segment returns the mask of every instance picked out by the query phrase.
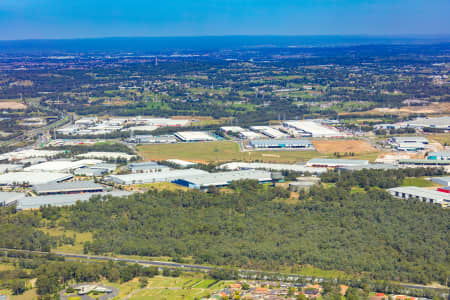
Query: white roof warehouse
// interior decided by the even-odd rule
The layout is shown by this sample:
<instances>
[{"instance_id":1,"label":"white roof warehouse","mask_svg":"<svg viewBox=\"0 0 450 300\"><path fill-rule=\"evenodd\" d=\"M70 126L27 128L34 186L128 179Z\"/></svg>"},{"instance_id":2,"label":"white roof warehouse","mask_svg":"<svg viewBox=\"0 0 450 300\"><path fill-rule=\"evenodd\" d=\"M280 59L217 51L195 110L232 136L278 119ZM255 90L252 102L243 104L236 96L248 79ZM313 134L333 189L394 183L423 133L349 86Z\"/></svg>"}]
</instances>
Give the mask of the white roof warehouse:
<instances>
[{"instance_id":1,"label":"white roof warehouse","mask_svg":"<svg viewBox=\"0 0 450 300\"><path fill-rule=\"evenodd\" d=\"M91 192L101 192L105 189L100 185L91 181L72 181L74 182L55 183L39 184L34 186L33 188L37 194L41 195L64 194L70 194Z\"/></svg>"},{"instance_id":2,"label":"white roof warehouse","mask_svg":"<svg viewBox=\"0 0 450 300\"><path fill-rule=\"evenodd\" d=\"M230 182L234 181L247 179L256 180L259 182L269 182L272 180L271 173L266 171L254 170L247 170L243 171L235 171L214 173L210 173L197 176L187 177L178 179L172 182L184 186L197 189L202 189L206 188L210 186L215 186L219 187L228 185Z\"/></svg>"},{"instance_id":3,"label":"white roof warehouse","mask_svg":"<svg viewBox=\"0 0 450 300\"><path fill-rule=\"evenodd\" d=\"M151 183L158 182L170 182L179 178L187 176L194 176L198 175L209 174L205 171L196 169L171 170L164 169L160 172L144 173L140 173L121 175L111 175L106 177L105 180L124 185L137 184Z\"/></svg>"},{"instance_id":4,"label":"white roof warehouse","mask_svg":"<svg viewBox=\"0 0 450 300\"><path fill-rule=\"evenodd\" d=\"M25 183L31 185L41 184L45 183L54 182L61 182L72 178L73 175L65 173L41 172L13 172L9 173L0 175L0 185L6 185L23 184Z\"/></svg>"},{"instance_id":5,"label":"white roof warehouse","mask_svg":"<svg viewBox=\"0 0 450 300\"><path fill-rule=\"evenodd\" d=\"M448 207L450 204L450 194L427 189L410 186L403 187L399 187L387 189L390 194L395 197L405 199L411 199L411 198L419 200L426 203L431 203L440 205L443 207Z\"/></svg>"}]
</instances>

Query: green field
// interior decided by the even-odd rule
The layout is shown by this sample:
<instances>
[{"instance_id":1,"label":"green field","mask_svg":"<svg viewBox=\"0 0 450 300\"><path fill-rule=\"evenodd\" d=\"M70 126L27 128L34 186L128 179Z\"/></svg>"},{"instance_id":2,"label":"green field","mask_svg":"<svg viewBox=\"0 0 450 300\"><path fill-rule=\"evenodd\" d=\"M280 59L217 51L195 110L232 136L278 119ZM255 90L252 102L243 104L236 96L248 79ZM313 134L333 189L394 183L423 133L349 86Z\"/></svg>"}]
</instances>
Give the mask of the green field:
<instances>
[{"instance_id":1,"label":"green field","mask_svg":"<svg viewBox=\"0 0 450 300\"><path fill-rule=\"evenodd\" d=\"M230 141L221 141L219 142L181 143L177 144L146 145L137 147L140 154L146 160L162 160L175 158L204 163L230 161L251 161L276 162L293 163L299 161L306 161L314 157L330 157L327 155L321 154L316 151L256 151L240 152L238 144Z\"/></svg>"},{"instance_id":2,"label":"green field","mask_svg":"<svg viewBox=\"0 0 450 300\"><path fill-rule=\"evenodd\" d=\"M450 134L446 133L448 134L434 134L429 136L429 138L438 142L444 145L450 145Z\"/></svg>"},{"instance_id":3,"label":"green field","mask_svg":"<svg viewBox=\"0 0 450 300\"><path fill-rule=\"evenodd\" d=\"M76 237L74 245L67 244L59 246L54 250L61 252L74 253L83 253L83 244L87 241L92 241L92 233L88 232L81 233L69 230L65 230L61 228L39 228L44 232L49 234L49 235L54 237L66 235L67 236L72 237L75 235Z\"/></svg>"},{"instance_id":4,"label":"green field","mask_svg":"<svg viewBox=\"0 0 450 300\"><path fill-rule=\"evenodd\" d=\"M201 298L205 296L210 295L221 288L225 287L229 283L221 281L210 288L196 287L191 287L192 283L198 284L203 286L203 282L210 284L211 279L203 279L204 274L192 273L185 273L179 277L171 277L157 276L148 279L148 286L144 288L139 287L138 277L128 282L122 283L103 281L103 284L115 287L119 289L119 295L111 300L120 300L126 298L130 300L153 299L192 299Z\"/></svg>"},{"instance_id":5,"label":"green field","mask_svg":"<svg viewBox=\"0 0 450 300\"><path fill-rule=\"evenodd\" d=\"M186 273L179 277L170 277L158 276L148 279L149 283L146 288L140 289L136 280L131 281L123 284L111 283L105 283L120 288L119 296L113 299L115 300L122 299L128 296L130 300L157 299L192 299L201 298L211 294L227 285L227 282L219 282L208 289L207 286L216 281L215 280L203 278L203 274Z\"/></svg>"},{"instance_id":6,"label":"green field","mask_svg":"<svg viewBox=\"0 0 450 300\"><path fill-rule=\"evenodd\" d=\"M233 161L262 162L285 163L305 162L312 158L320 157L325 158L333 158L332 154L325 154L314 151L249 151L241 152L237 143L230 141L219 141L215 142L184 143L172 144L145 145L136 147L139 153L145 160L163 160L175 158L202 163L222 162ZM373 161L378 157L379 152L373 152L369 153L363 153L347 158L354 159L365 159Z\"/></svg>"},{"instance_id":7,"label":"green field","mask_svg":"<svg viewBox=\"0 0 450 300\"><path fill-rule=\"evenodd\" d=\"M409 178L405 178L402 184L402 186L408 186L427 187L433 187L440 186L432 181L426 180L422 177L414 178L416 177L407 177Z\"/></svg>"}]
</instances>

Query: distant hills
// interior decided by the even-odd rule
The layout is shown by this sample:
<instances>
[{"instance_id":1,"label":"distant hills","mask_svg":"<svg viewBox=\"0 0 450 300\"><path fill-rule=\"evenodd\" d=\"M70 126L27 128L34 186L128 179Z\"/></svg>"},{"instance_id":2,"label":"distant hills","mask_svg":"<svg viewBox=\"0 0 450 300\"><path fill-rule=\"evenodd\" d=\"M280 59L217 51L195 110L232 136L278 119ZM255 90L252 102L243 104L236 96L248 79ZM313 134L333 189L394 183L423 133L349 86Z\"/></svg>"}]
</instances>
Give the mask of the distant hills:
<instances>
[{"instance_id":1,"label":"distant hills","mask_svg":"<svg viewBox=\"0 0 450 300\"><path fill-rule=\"evenodd\" d=\"M106 38L72 39L18 40L0 41L0 53L58 53L107 52L115 52L141 54L181 51L197 51L201 52L228 49L234 50L239 49L264 48L296 48L350 46L359 45L412 45L450 43L450 36L202 36L198 37L128 37Z\"/></svg>"}]
</instances>

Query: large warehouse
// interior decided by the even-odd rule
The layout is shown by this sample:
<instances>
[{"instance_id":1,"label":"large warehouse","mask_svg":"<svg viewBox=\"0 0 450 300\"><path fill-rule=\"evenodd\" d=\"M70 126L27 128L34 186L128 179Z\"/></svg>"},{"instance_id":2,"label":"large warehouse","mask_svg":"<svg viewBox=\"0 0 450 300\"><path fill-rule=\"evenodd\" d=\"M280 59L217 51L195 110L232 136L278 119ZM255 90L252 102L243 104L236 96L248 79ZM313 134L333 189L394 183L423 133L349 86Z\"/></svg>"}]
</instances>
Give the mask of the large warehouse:
<instances>
[{"instance_id":1,"label":"large warehouse","mask_svg":"<svg viewBox=\"0 0 450 300\"><path fill-rule=\"evenodd\" d=\"M284 171L303 172L314 173L314 174L327 172L327 170L323 168L308 167L304 165L296 164L285 164L263 163L258 163L236 162L232 162L224 164L219 167L220 169L235 170L249 170L256 169L276 171Z\"/></svg>"},{"instance_id":2,"label":"large warehouse","mask_svg":"<svg viewBox=\"0 0 450 300\"><path fill-rule=\"evenodd\" d=\"M432 182L442 185L446 186L450 186L450 177L432 177L431 180Z\"/></svg>"},{"instance_id":3,"label":"large warehouse","mask_svg":"<svg viewBox=\"0 0 450 300\"><path fill-rule=\"evenodd\" d=\"M23 165L19 164L0 164L0 174L9 172L21 170L23 169Z\"/></svg>"},{"instance_id":4,"label":"large warehouse","mask_svg":"<svg viewBox=\"0 0 450 300\"><path fill-rule=\"evenodd\" d=\"M79 168L97 164L104 162L102 160L90 159L84 159L76 161L64 160L57 160L45 162L39 164L33 165L24 169L24 171L32 171L53 172L71 172L71 171Z\"/></svg>"},{"instance_id":5,"label":"large warehouse","mask_svg":"<svg viewBox=\"0 0 450 300\"><path fill-rule=\"evenodd\" d=\"M256 180L261 183L266 182L272 181L271 173L266 171L254 170L248 170L244 171L236 171L213 173L209 173L196 176L190 176L177 179L172 182L184 186L196 189L204 189L213 186L220 187L229 185L233 181L248 179Z\"/></svg>"},{"instance_id":6,"label":"large warehouse","mask_svg":"<svg viewBox=\"0 0 450 300\"><path fill-rule=\"evenodd\" d=\"M407 186L401 187L391 188L387 190L392 196L403 199L409 199L413 198L421 201L427 203L437 204L447 208L450 204L450 194L428 189L415 187L416 186Z\"/></svg>"},{"instance_id":7,"label":"large warehouse","mask_svg":"<svg viewBox=\"0 0 450 300\"><path fill-rule=\"evenodd\" d=\"M51 195L66 194L89 193L100 192L104 191L104 187L92 181L73 181L71 182L56 183L38 184L33 186L33 190L39 195Z\"/></svg>"},{"instance_id":8,"label":"large warehouse","mask_svg":"<svg viewBox=\"0 0 450 300\"><path fill-rule=\"evenodd\" d=\"M287 121L283 122L283 126L290 129L294 129L296 131L296 135L306 136L313 137L342 137L346 135L336 129L332 127L322 125L318 122L308 120L306 121Z\"/></svg>"},{"instance_id":9,"label":"large warehouse","mask_svg":"<svg viewBox=\"0 0 450 300\"><path fill-rule=\"evenodd\" d=\"M142 144L147 144L168 143L176 143L177 141L176 137L173 135L162 135L158 136L148 135L137 135L128 139L127 141L131 143Z\"/></svg>"},{"instance_id":10,"label":"large warehouse","mask_svg":"<svg viewBox=\"0 0 450 300\"><path fill-rule=\"evenodd\" d=\"M176 132L175 135L179 139L184 142L191 142L210 141L215 141L216 139L207 132L201 131L185 131L183 132Z\"/></svg>"},{"instance_id":11,"label":"large warehouse","mask_svg":"<svg viewBox=\"0 0 450 300\"><path fill-rule=\"evenodd\" d=\"M44 196L28 197L22 198L17 201L17 209L20 210L34 209L38 209L42 206L47 205L60 207L63 206L68 206L76 204L77 201L88 201L91 197L96 196L105 196L109 195L117 197L127 196L133 193L125 191L112 191L114 192L90 193L78 194L56 195L48 195Z\"/></svg>"},{"instance_id":12,"label":"large warehouse","mask_svg":"<svg viewBox=\"0 0 450 300\"><path fill-rule=\"evenodd\" d=\"M425 150L429 142L427 138L418 136L411 136L405 137L401 136L403 137L393 137L391 141L391 143L395 146L397 150L402 151L418 151Z\"/></svg>"},{"instance_id":13,"label":"large warehouse","mask_svg":"<svg viewBox=\"0 0 450 300\"><path fill-rule=\"evenodd\" d=\"M410 121L404 122L406 123L408 127L417 128L423 128L427 127L432 128L446 129L450 130L450 116L446 116L448 117L427 118L420 118Z\"/></svg>"},{"instance_id":14,"label":"large warehouse","mask_svg":"<svg viewBox=\"0 0 450 300\"><path fill-rule=\"evenodd\" d=\"M357 166L365 166L369 165L369 161L367 160L361 160L339 159L333 159L317 158L313 158L306 163L307 166L312 167L334 168L340 167Z\"/></svg>"},{"instance_id":15,"label":"large warehouse","mask_svg":"<svg viewBox=\"0 0 450 300\"><path fill-rule=\"evenodd\" d=\"M146 162L132 163L128 165L128 169L133 173L144 173L159 172L163 170L169 169L167 166L158 164L158 163L149 161L151 162Z\"/></svg>"},{"instance_id":16,"label":"large warehouse","mask_svg":"<svg viewBox=\"0 0 450 300\"><path fill-rule=\"evenodd\" d=\"M42 172L10 172L12 173L0 174L0 185L19 185L23 184L32 185L42 184L52 182L61 182L72 178L74 175L66 173Z\"/></svg>"},{"instance_id":17,"label":"large warehouse","mask_svg":"<svg viewBox=\"0 0 450 300\"><path fill-rule=\"evenodd\" d=\"M0 207L3 206L9 206L17 203L18 200L25 197L25 193L7 192L0 192Z\"/></svg>"},{"instance_id":18,"label":"large warehouse","mask_svg":"<svg viewBox=\"0 0 450 300\"><path fill-rule=\"evenodd\" d=\"M280 131L279 130L269 126L251 126L250 129L261 133L262 134L268 137L275 139L287 138L289 136L288 135Z\"/></svg>"},{"instance_id":19,"label":"large warehouse","mask_svg":"<svg viewBox=\"0 0 450 300\"><path fill-rule=\"evenodd\" d=\"M313 145L312 144L309 140L299 139L290 139L272 140L265 139L261 140L251 140L249 144L252 147L256 149L306 149L310 150L314 149Z\"/></svg>"},{"instance_id":20,"label":"large warehouse","mask_svg":"<svg viewBox=\"0 0 450 300\"><path fill-rule=\"evenodd\" d=\"M78 158L100 159L107 160L114 160L118 159L131 160L138 157L135 157L137 156L121 152L97 152L93 151L95 152L90 152L82 154L77 155Z\"/></svg>"},{"instance_id":21,"label":"large warehouse","mask_svg":"<svg viewBox=\"0 0 450 300\"><path fill-rule=\"evenodd\" d=\"M260 139L264 138L264 136L256 132L250 131L243 131L238 134L239 138L244 139L251 140L256 139Z\"/></svg>"},{"instance_id":22,"label":"large warehouse","mask_svg":"<svg viewBox=\"0 0 450 300\"><path fill-rule=\"evenodd\" d=\"M48 150L41 150L29 149L27 150L15 151L2 154L0 154L0 161L3 160L20 160L28 158L39 157L53 157L59 154L64 153L64 151Z\"/></svg>"},{"instance_id":23,"label":"large warehouse","mask_svg":"<svg viewBox=\"0 0 450 300\"><path fill-rule=\"evenodd\" d=\"M193 176L208 174L207 172L202 170L196 169L182 169L180 170L162 170L161 172L147 173L143 173L120 175L111 175L106 177L105 180L124 185L139 184L161 182L170 182L174 180L178 179L182 177Z\"/></svg>"}]
</instances>

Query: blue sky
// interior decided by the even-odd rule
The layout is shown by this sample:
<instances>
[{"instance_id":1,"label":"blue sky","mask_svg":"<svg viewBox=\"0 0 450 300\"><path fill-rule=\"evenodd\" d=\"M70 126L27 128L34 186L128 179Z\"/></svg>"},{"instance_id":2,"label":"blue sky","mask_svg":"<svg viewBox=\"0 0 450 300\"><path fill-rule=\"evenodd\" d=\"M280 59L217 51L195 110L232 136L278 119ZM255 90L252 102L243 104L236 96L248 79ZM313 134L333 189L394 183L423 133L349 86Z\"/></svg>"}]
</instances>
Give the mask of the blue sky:
<instances>
[{"instance_id":1,"label":"blue sky","mask_svg":"<svg viewBox=\"0 0 450 300\"><path fill-rule=\"evenodd\" d=\"M73 38L127 36L188 36L211 35L354 35L450 34L450 0L368 0L364 1L352 0L0 0L0 39L55 38Z\"/></svg>"}]
</instances>

